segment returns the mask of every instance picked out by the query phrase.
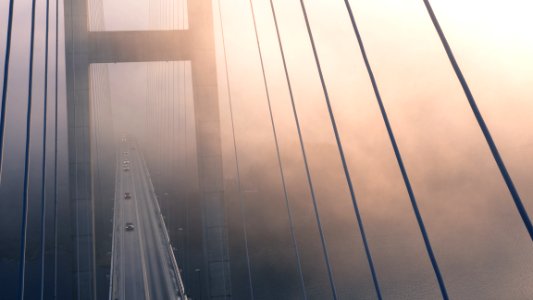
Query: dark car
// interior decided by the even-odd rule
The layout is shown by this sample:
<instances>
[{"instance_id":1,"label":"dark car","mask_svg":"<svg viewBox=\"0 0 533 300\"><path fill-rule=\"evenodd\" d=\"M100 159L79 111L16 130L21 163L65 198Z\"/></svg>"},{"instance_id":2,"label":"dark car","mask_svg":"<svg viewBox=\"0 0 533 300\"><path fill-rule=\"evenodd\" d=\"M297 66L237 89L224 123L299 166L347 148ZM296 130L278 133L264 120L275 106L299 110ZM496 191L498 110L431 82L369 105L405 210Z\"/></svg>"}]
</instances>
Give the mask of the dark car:
<instances>
[{"instance_id":1,"label":"dark car","mask_svg":"<svg viewBox=\"0 0 533 300\"><path fill-rule=\"evenodd\" d=\"M131 194L129 192L125 192L124 195L124 199L131 199Z\"/></svg>"},{"instance_id":2,"label":"dark car","mask_svg":"<svg viewBox=\"0 0 533 300\"><path fill-rule=\"evenodd\" d=\"M133 223L129 222L127 222L125 228L126 231L133 231L135 227L134 227Z\"/></svg>"}]
</instances>

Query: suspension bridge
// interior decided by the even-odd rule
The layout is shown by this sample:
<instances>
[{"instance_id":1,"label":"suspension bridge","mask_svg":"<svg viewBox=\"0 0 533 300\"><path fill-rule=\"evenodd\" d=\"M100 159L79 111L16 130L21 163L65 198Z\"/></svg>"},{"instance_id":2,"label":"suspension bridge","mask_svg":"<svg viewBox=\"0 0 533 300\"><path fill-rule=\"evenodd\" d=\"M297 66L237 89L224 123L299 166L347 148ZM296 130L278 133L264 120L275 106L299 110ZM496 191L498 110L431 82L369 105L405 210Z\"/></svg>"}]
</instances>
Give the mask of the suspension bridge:
<instances>
[{"instance_id":1,"label":"suspension bridge","mask_svg":"<svg viewBox=\"0 0 533 300\"><path fill-rule=\"evenodd\" d=\"M485 163L493 174L485 182L494 185L487 189L486 200L464 215L469 221L489 206L504 207L483 220L464 223L478 233L482 245L494 245L496 241L510 241L511 246L485 253L485 269L472 262L468 270L511 274L501 286L494 285L493 277L479 273L481 283L467 276L469 259L454 260L447 241L461 245L439 221L449 208L429 209L430 195L420 176L413 176L413 149L404 150L405 137L389 111L390 93L384 92L375 65L358 18L356 1L340 0L334 5L344 22L328 24L349 35L368 92L375 106L375 122L352 121L360 126L379 127L390 168L376 176L377 171L367 167L379 188L358 188L365 169L353 167L355 139L346 134L346 119L334 100L341 94L334 86L331 69L324 58L326 52L343 49L321 49L323 36L314 21L321 12L312 1L241 0L238 4L221 0L148 0L138 11L145 12L147 29L107 30L105 3L101 0L5 0L2 6L4 49L0 127L0 242L0 299L461 299L484 298L531 299L533 282L531 245L533 228L528 212L529 176L512 176L515 167L502 149L476 100L473 90L429 0L415 1L432 34L469 117L468 126L482 146L474 147L483 155L466 150L469 160ZM390 198L404 203L402 217L378 216L364 199ZM313 74L313 86L299 82L309 74L293 60L304 55ZM475 181L450 170L460 184ZM399 275L390 280L393 266L399 266ZM379 210L400 209L389 202ZM247 32L238 37L235 32L245 24ZM384 250L377 241L396 245ZM319 117L308 118L312 110L320 110ZM388 174L395 174L395 193ZM398 222L386 230L380 223ZM242 52L231 54L237 43ZM460 241L479 241L474 236ZM509 262L506 269L498 261ZM253 57L253 68L246 63Z\"/></svg>"}]
</instances>

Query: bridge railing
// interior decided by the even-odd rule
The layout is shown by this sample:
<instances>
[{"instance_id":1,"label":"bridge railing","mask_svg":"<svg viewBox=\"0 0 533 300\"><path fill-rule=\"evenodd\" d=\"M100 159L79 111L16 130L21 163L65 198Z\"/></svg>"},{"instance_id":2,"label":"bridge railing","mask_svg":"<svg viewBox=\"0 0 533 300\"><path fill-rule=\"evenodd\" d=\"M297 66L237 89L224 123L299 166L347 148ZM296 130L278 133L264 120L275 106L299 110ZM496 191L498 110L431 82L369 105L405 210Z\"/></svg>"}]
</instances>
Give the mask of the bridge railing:
<instances>
[{"instance_id":1,"label":"bridge railing","mask_svg":"<svg viewBox=\"0 0 533 300\"><path fill-rule=\"evenodd\" d=\"M116 194L114 203L113 208L113 232L112 243L111 256L110 271L109 296L109 300L113 300L118 299L115 290L116 282L118 282L118 278L114 278L120 274L115 274L115 264L116 262L114 256L115 250L117 246L118 241L116 241L117 238L115 234L119 230L117 230L116 226L120 226L120 222L117 222L117 217L120 213L120 208L119 210L120 202L116 200L120 198L119 179L120 165L117 164L115 180L115 184ZM117 162L121 160L117 159Z\"/></svg>"},{"instance_id":2,"label":"bridge railing","mask_svg":"<svg viewBox=\"0 0 533 300\"><path fill-rule=\"evenodd\" d=\"M161 225L160 227L162 230L164 239L166 243L166 247L172 265L172 269L174 273L172 277L176 280L175 284L177 288L178 295L181 299L185 300L189 299L186 294L184 284L181 275L181 273L174 255L167 229L159 204L157 196L153 188L153 184L146 165L146 161L144 160L144 156L141 155L141 159L142 167L145 172L148 176L148 180L150 184L150 192L153 196L154 206L159 219Z\"/></svg>"}]
</instances>

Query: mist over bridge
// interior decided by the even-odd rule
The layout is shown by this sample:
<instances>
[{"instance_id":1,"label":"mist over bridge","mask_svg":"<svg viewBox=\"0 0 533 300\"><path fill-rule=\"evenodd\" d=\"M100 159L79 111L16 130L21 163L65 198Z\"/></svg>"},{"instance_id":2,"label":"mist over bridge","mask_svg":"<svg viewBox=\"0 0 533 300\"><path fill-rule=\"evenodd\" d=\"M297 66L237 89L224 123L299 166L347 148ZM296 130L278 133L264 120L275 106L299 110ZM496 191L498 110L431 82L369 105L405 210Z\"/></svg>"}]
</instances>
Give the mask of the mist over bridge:
<instances>
[{"instance_id":1,"label":"mist over bridge","mask_svg":"<svg viewBox=\"0 0 533 300\"><path fill-rule=\"evenodd\" d=\"M397 53L377 46L380 34L365 6L346 1L324 3L264 1L146 1L146 10L150 30L131 29L106 31L104 1L55 1L5 2L6 35L1 125L2 267L3 293L8 298L76 299L189 297L194 299L397 298L497 298L516 290L515 298L529 297L531 224L528 213L530 194L528 170L530 149L508 150L515 145L527 145L528 132L506 136L498 110L482 109L491 102L479 87L480 78L468 82L471 65L462 69L428 0L410 4L421 21L413 27L427 35L432 56L402 64L400 56L423 47L404 41ZM528 124L528 104L507 108L515 112L517 124ZM497 78L515 88L527 75ZM117 173L127 159L132 169ZM123 136L138 143L124 147ZM517 92L511 99L528 98ZM389 65L400 64L399 69L385 69Z\"/></svg>"}]
</instances>

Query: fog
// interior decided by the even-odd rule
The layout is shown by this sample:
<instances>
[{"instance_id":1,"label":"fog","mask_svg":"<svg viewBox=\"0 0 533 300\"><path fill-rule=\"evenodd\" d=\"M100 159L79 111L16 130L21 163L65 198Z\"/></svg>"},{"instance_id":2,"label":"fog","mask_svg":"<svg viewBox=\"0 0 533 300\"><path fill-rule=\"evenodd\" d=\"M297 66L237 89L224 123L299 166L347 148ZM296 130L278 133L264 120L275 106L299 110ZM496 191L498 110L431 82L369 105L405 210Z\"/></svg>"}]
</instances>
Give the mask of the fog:
<instances>
[{"instance_id":1,"label":"fog","mask_svg":"<svg viewBox=\"0 0 533 300\"><path fill-rule=\"evenodd\" d=\"M533 299L533 256L530 239L421 0L351 1L354 12L449 295L454 299ZM249 299L249 275L256 299L302 299L280 169L283 173L307 293L310 299L329 299L331 295L317 225L269 1L253 0L266 77L265 87L256 42L249 0L221 1L213 1L222 153L232 291L234 299ZM305 1L321 64L378 277L385 299L438 299L440 293L343 0ZM199 198L195 89L192 82L192 61L173 62L127 63L91 65L90 78L94 168L104 170L115 155L115 145L124 136L135 140L145 155L175 246L187 253L180 231L186 226L185 208ZM531 129L533 117L533 38L528 31L533 21L527 14L533 7L527 0L486 1L432 0L432 4L529 214L533 214L533 133ZM275 6L311 176L339 299L376 299L374 288L302 13L299 1L275 0ZM27 72L28 27L24 1L16 5L15 46L9 93L4 171L1 188L2 279L17 259L20 216L5 211L20 211L22 154ZM94 30L188 29L183 2L163 2L103 0L103 13L90 26ZM34 110L32 172L32 201L39 201L39 151L42 107L39 99ZM204 288L188 272L185 286L195 293ZM101 198L98 206L107 219L113 200ZM173 8L174 14L158 15L150 5ZM246 225L251 273L247 274L244 225ZM61 105L62 139L66 139L65 104ZM43 73L42 49L38 48L36 74ZM41 95L42 76L35 79L34 93ZM4 0L0 5L1 29L6 21ZM282 169L278 162L273 126L277 134ZM178 257L179 265L188 265L184 254ZM271 103L274 124L270 119L268 99ZM201 228L190 228L192 234L201 232ZM101 227L101 236L106 236L107 228ZM29 225L37 232L39 224ZM38 214L38 202L32 213Z\"/></svg>"},{"instance_id":2,"label":"fog","mask_svg":"<svg viewBox=\"0 0 533 300\"><path fill-rule=\"evenodd\" d=\"M532 290L524 288L530 281L528 239L509 195L421 2L413 1L398 3L392 1L354 2L352 2L382 94L446 283L452 297L468 299L528 298ZM437 297L436 285L371 87L342 1L317 1L307 4L314 34L341 135L378 273L386 298L424 299ZM527 21L513 9L498 3L484 4L483 11L453 3L436 1L435 7L478 101L526 204L531 202L531 181L526 164L531 163L531 135L527 133L531 118L531 76L526 73L533 65L527 54L532 39L518 34ZM278 15L297 107L300 115L314 182L333 262L333 268L343 297L363 298L372 296L372 288L346 185L298 1L278 3ZM274 149L247 0L223 6L232 95L240 144L239 151L242 169L261 170L274 164ZM305 179L272 21L266 1L255 1L268 78L286 171L290 176L287 180L292 203L303 210L295 213L312 220ZM311 239L311 225L297 237ZM496 32L492 19L504 18ZM525 7L530 4L518 1L515 5ZM259 172L262 179L271 173ZM524 274L522 284L516 274ZM249 81L241 82L245 73ZM328 288L323 276L322 287Z\"/></svg>"}]
</instances>

